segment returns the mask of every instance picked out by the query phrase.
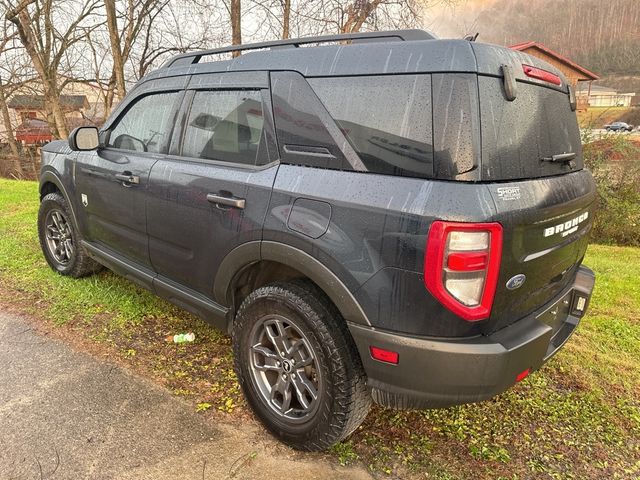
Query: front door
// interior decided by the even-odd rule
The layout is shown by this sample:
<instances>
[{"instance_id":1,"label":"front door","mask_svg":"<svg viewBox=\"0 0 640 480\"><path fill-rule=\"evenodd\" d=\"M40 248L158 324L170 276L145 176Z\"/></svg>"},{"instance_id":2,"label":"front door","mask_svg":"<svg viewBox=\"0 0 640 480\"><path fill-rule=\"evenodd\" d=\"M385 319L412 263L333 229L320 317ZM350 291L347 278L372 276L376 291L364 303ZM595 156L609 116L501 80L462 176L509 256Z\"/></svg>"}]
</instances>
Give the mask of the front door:
<instances>
[{"instance_id":1,"label":"front door","mask_svg":"<svg viewBox=\"0 0 640 480\"><path fill-rule=\"evenodd\" d=\"M242 90L192 90L187 93L183 107L181 135L172 144L174 154L156 162L151 170L147 210L150 256L153 266L162 281L172 281L211 299L215 275L221 262L228 253L242 243L261 240L263 223L277 169L272 125L268 111L268 94L266 89L255 88Z\"/></svg>"},{"instance_id":2,"label":"front door","mask_svg":"<svg viewBox=\"0 0 640 480\"><path fill-rule=\"evenodd\" d=\"M146 222L146 197L149 184L149 175L153 165L160 159L167 150L175 112L182 94L178 92L150 94L133 99L128 107L111 125L106 136L106 145L95 151L79 153L75 170L77 203L84 212L83 237L96 247L115 255L138 267L150 268Z\"/></svg>"}]
</instances>

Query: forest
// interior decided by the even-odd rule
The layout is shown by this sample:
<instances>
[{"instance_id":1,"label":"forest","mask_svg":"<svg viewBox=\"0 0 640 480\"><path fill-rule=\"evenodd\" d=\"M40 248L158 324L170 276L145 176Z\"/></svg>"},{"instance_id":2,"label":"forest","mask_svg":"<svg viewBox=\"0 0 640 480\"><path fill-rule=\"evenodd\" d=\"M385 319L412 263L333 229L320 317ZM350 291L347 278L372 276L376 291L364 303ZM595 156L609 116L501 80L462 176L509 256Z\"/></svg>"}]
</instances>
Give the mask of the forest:
<instances>
[{"instance_id":1,"label":"forest","mask_svg":"<svg viewBox=\"0 0 640 480\"><path fill-rule=\"evenodd\" d=\"M463 14L465 28L480 33L479 41L510 45L525 41L535 40L563 54L603 76L615 74L619 76L640 75L640 2L633 0L602 1L598 0L497 0L493 2L470 2L470 10Z\"/></svg>"}]
</instances>

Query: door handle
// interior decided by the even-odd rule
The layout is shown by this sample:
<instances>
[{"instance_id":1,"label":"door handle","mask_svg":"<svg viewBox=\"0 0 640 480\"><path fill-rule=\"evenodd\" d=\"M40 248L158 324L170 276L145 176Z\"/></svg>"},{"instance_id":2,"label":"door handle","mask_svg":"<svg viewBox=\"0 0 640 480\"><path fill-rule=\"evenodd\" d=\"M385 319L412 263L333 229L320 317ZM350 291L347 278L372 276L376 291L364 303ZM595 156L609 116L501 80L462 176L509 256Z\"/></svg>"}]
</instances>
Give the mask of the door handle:
<instances>
[{"instance_id":1,"label":"door handle","mask_svg":"<svg viewBox=\"0 0 640 480\"><path fill-rule=\"evenodd\" d=\"M246 199L220 195L218 194L209 193L206 197L208 202L218 205L223 205L241 209L245 209L245 200Z\"/></svg>"},{"instance_id":2,"label":"door handle","mask_svg":"<svg viewBox=\"0 0 640 480\"><path fill-rule=\"evenodd\" d=\"M119 173L114 175L116 179L121 181L125 184L130 184L124 186L135 185L136 185L140 183L140 178L136 175L132 175L131 172L122 172L124 173Z\"/></svg>"}]
</instances>

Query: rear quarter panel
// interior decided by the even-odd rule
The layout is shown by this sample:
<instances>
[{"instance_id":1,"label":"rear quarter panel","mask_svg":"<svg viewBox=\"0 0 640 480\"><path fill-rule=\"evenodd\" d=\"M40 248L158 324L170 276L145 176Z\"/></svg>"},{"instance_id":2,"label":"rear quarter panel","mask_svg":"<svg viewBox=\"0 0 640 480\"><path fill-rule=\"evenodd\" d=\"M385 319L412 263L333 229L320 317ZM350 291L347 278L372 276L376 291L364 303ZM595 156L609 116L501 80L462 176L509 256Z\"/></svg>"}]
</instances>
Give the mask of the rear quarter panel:
<instances>
[{"instance_id":1,"label":"rear quarter panel","mask_svg":"<svg viewBox=\"0 0 640 480\"><path fill-rule=\"evenodd\" d=\"M495 214L495 203L486 185L436 181L364 173L329 170L287 165L280 165L265 222L263 239L289 245L309 253L336 274L358 300L372 325L382 328L416 334L448 336L468 335L478 331L478 327L458 318L443 308L426 289L423 282L424 249L430 224L436 218L453 221L490 221ZM297 199L305 199L305 210L294 209L295 223L291 221L293 204ZM326 232L317 237L317 224L327 224Z\"/></svg>"}]
</instances>

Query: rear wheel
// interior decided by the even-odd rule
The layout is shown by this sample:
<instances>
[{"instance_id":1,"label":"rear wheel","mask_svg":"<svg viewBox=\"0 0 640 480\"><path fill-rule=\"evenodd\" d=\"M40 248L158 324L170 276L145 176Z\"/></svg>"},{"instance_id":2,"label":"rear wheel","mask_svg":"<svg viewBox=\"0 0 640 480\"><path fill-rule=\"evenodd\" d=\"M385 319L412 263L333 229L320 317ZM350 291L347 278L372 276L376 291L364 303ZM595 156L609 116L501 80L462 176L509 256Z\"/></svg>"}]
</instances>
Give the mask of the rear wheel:
<instances>
[{"instance_id":1,"label":"rear wheel","mask_svg":"<svg viewBox=\"0 0 640 480\"><path fill-rule=\"evenodd\" d=\"M305 450L322 450L351 434L364 419L370 407L371 399L365 385L365 376L360 359L344 322L339 313L323 292L309 281L274 284L257 289L242 303L233 326L233 340L236 372L248 402L256 414L274 435L294 448Z\"/></svg>"},{"instance_id":2,"label":"rear wheel","mask_svg":"<svg viewBox=\"0 0 640 480\"><path fill-rule=\"evenodd\" d=\"M97 271L102 267L89 257L80 242L80 237L73 224L70 209L64 197L58 193L49 193L42 199L38 215L38 230L40 243L44 256L51 268L61 274L77 278L85 276Z\"/></svg>"}]
</instances>

